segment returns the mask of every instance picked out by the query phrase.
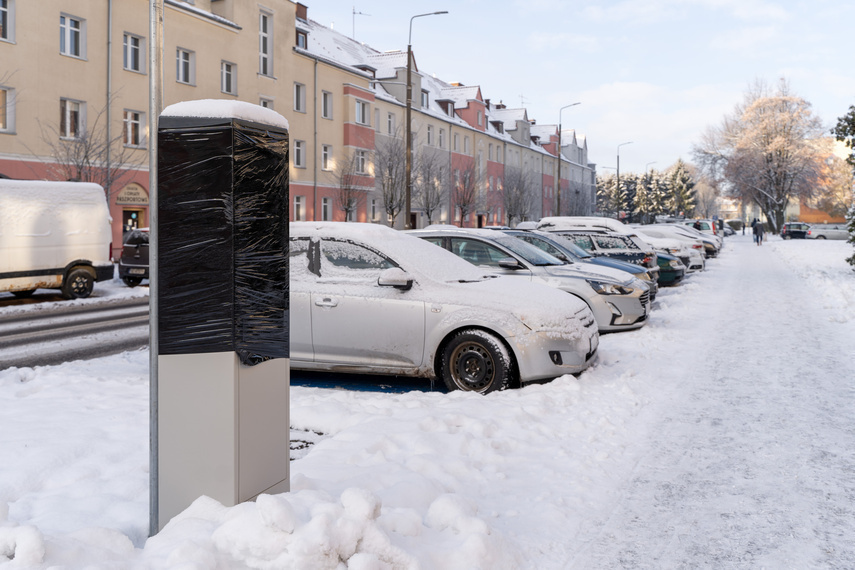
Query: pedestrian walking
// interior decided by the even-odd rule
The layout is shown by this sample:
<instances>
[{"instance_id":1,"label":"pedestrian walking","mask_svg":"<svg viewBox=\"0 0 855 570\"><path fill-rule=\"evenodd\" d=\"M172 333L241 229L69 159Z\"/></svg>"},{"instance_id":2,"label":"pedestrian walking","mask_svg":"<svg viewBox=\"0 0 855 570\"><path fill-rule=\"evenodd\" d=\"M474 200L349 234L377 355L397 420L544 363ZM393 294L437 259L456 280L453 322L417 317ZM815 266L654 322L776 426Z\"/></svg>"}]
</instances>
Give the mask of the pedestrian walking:
<instances>
[{"instance_id":1,"label":"pedestrian walking","mask_svg":"<svg viewBox=\"0 0 855 570\"><path fill-rule=\"evenodd\" d=\"M758 246L762 245L763 237L764 237L765 229L763 223L758 220L757 219L754 225L754 233L755 241Z\"/></svg>"},{"instance_id":2,"label":"pedestrian walking","mask_svg":"<svg viewBox=\"0 0 855 570\"><path fill-rule=\"evenodd\" d=\"M758 222L757 218L754 218L751 223L753 238L754 243L757 244L758 238L757 226Z\"/></svg>"}]
</instances>

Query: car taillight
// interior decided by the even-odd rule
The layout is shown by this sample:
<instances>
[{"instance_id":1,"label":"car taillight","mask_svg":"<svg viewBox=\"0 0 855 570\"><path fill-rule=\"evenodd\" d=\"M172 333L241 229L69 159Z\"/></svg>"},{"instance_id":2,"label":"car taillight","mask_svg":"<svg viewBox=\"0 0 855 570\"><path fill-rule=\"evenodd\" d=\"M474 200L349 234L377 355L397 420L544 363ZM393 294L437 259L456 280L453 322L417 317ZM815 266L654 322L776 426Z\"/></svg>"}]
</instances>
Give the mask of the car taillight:
<instances>
[{"instance_id":1,"label":"car taillight","mask_svg":"<svg viewBox=\"0 0 855 570\"><path fill-rule=\"evenodd\" d=\"M811 235L811 230L808 230L806 235Z\"/></svg>"},{"instance_id":2,"label":"car taillight","mask_svg":"<svg viewBox=\"0 0 855 570\"><path fill-rule=\"evenodd\" d=\"M651 256L647 256L643 259L643 263L646 264L651 263L653 259Z\"/></svg>"},{"instance_id":3,"label":"car taillight","mask_svg":"<svg viewBox=\"0 0 855 570\"><path fill-rule=\"evenodd\" d=\"M702 249L703 247L704 246L699 244L695 244L691 247L694 249Z\"/></svg>"}]
</instances>

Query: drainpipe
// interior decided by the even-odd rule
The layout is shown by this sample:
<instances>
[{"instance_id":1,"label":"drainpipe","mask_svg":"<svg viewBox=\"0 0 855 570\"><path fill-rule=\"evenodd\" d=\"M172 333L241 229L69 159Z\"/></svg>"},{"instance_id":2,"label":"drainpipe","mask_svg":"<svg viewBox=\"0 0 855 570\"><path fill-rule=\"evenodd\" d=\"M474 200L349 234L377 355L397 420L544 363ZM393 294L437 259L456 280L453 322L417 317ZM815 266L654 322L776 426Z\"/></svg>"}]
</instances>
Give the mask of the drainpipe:
<instances>
[{"instance_id":1,"label":"drainpipe","mask_svg":"<svg viewBox=\"0 0 855 570\"><path fill-rule=\"evenodd\" d=\"M111 122L112 100L112 32L113 24L112 20L113 4L113 0L108 0L107 7L107 38L106 103L106 157L105 157L108 188L106 188L109 208L110 202L110 195L112 191L111 160Z\"/></svg>"},{"instance_id":2,"label":"drainpipe","mask_svg":"<svg viewBox=\"0 0 855 570\"><path fill-rule=\"evenodd\" d=\"M313 196L313 221L317 221L317 212L318 172L318 149L317 144L318 134L317 91L318 83L317 79L318 67L318 61L315 57L314 62L313 109Z\"/></svg>"}]
</instances>

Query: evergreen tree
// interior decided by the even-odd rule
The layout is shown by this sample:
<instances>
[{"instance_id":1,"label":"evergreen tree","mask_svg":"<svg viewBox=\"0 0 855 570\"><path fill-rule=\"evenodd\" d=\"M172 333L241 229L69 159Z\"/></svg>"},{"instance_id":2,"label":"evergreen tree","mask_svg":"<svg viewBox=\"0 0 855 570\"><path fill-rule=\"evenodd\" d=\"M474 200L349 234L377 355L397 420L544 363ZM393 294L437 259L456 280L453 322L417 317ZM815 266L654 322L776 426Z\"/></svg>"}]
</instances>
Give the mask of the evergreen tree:
<instances>
[{"instance_id":1,"label":"evergreen tree","mask_svg":"<svg viewBox=\"0 0 855 570\"><path fill-rule=\"evenodd\" d=\"M650 212L653 216L666 214L668 213L667 206L668 184L666 179L663 174L656 171L651 171L651 175L649 195L650 205Z\"/></svg>"},{"instance_id":2,"label":"evergreen tree","mask_svg":"<svg viewBox=\"0 0 855 570\"><path fill-rule=\"evenodd\" d=\"M655 214L653 210L653 205L651 183L653 176L653 171L651 170L638 178L633 206L634 212L634 218L641 223L649 223Z\"/></svg>"},{"instance_id":3,"label":"evergreen tree","mask_svg":"<svg viewBox=\"0 0 855 570\"><path fill-rule=\"evenodd\" d=\"M670 172L669 179L670 192L669 195L669 208L674 215L682 215L688 217L692 214L695 206L695 194L694 189L695 183L686 166L687 165L680 158Z\"/></svg>"},{"instance_id":4,"label":"evergreen tree","mask_svg":"<svg viewBox=\"0 0 855 570\"><path fill-rule=\"evenodd\" d=\"M615 213L614 204L614 199L616 195L615 185L616 181L614 176L610 175L603 177L601 176L597 178L597 209L605 214L612 215Z\"/></svg>"},{"instance_id":5,"label":"evergreen tree","mask_svg":"<svg viewBox=\"0 0 855 570\"><path fill-rule=\"evenodd\" d=\"M855 203L853 203L848 212L847 217L849 236L848 243L855 245ZM852 265L855 271L855 252L854 254L845 260Z\"/></svg>"}]
</instances>

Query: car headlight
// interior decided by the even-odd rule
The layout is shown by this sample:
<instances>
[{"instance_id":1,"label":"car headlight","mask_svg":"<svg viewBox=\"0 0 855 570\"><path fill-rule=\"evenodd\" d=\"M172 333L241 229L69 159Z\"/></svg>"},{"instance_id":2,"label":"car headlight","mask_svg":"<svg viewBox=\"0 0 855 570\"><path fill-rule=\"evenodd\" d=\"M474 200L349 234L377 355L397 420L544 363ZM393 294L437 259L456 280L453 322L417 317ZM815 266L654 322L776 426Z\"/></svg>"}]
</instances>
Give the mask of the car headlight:
<instances>
[{"instance_id":1,"label":"car headlight","mask_svg":"<svg viewBox=\"0 0 855 570\"><path fill-rule=\"evenodd\" d=\"M587 280L587 282L597 293L605 295L627 295L633 293L633 289L619 284L605 282L593 280Z\"/></svg>"},{"instance_id":2,"label":"car headlight","mask_svg":"<svg viewBox=\"0 0 855 570\"><path fill-rule=\"evenodd\" d=\"M671 260L669 263L670 266L674 268L679 268L683 266L683 265L680 261L676 260Z\"/></svg>"}]
</instances>

